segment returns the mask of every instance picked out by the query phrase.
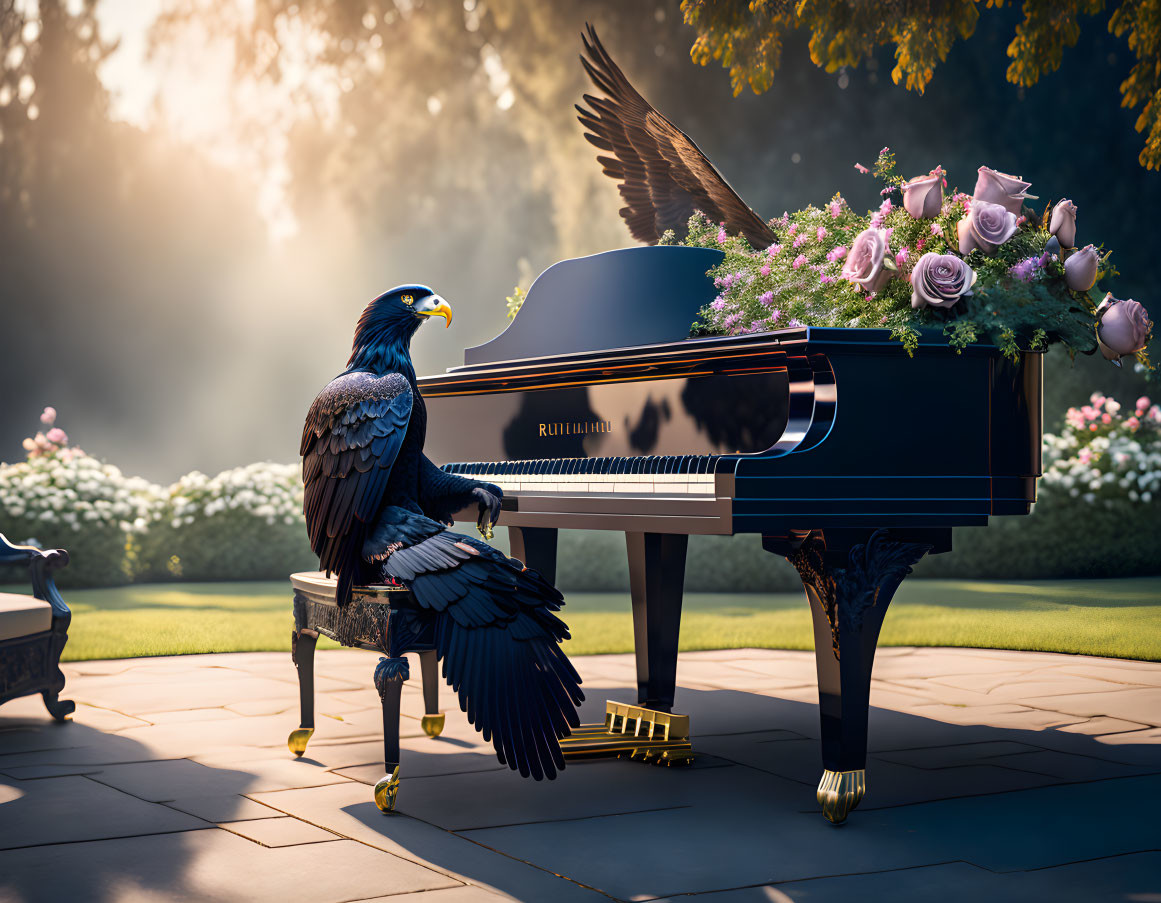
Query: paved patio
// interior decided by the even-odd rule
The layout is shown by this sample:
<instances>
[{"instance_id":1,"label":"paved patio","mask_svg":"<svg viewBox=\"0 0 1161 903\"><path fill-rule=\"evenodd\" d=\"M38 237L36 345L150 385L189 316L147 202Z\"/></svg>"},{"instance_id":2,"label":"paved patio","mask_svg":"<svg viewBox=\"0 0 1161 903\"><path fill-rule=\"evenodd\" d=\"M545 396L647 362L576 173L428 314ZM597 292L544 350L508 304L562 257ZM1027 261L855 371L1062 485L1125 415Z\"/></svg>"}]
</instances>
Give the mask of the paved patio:
<instances>
[{"instance_id":1,"label":"paved patio","mask_svg":"<svg viewBox=\"0 0 1161 903\"><path fill-rule=\"evenodd\" d=\"M820 771L813 657L810 653L746 650L683 654L677 707L691 715L699 759L691 769L666 769L625 761L576 763L555 783L526 782L499 765L446 695L447 730L437 741L422 736L418 666L404 692L404 762L398 814L386 817L373 806L370 785L382 775L379 700L370 681L376 655L348 650L317 653L318 728L303 760L290 757L284 738L297 723L297 680L288 654L258 653L92 662L68 665L66 697L78 702L75 723L53 725L36 697L0 707L0 899L7 901L298 900L320 903L414 896L425 903L479 903L504 895L526 901L682 899L694 903L876 900L1161 900L1161 664L981 649L880 649L875 674L867 796L845 826L834 828L818 814L813 795ZM577 658L589 694L584 720L600 720L604 699L633 700L633 658L620 655Z\"/></svg>"}]
</instances>

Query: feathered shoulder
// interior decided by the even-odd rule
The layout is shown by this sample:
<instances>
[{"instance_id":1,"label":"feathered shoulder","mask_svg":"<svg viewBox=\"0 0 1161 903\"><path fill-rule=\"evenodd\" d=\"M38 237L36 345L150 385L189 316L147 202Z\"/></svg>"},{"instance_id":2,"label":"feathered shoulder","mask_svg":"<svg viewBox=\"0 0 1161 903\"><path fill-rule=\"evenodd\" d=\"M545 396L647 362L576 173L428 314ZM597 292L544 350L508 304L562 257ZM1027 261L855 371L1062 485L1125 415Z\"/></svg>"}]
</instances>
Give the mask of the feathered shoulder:
<instances>
[{"instance_id":1,"label":"feathered shoulder","mask_svg":"<svg viewBox=\"0 0 1161 903\"><path fill-rule=\"evenodd\" d=\"M411 396L411 389L406 377L399 373L392 373L382 376L364 371L353 371L338 376L325 386L315 399L307 415L299 455L305 455L312 442L339 423L351 424L380 413L375 409L403 395Z\"/></svg>"}]
</instances>

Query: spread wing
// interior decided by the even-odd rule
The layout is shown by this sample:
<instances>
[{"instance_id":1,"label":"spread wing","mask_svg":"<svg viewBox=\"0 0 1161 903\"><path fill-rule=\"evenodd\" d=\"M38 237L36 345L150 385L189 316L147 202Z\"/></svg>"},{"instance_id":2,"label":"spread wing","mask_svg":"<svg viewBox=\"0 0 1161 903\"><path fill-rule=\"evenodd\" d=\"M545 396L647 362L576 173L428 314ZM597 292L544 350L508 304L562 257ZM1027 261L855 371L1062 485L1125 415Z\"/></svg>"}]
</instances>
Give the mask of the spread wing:
<instances>
[{"instance_id":1,"label":"spread wing","mask_svg":"<svg viewBox=\"0 0 1161 903\"><path fill-rule=\"evenodd\" d=\"M321 570L338 573L338 602L345 605L361 568L361 551L367 534L383 506L390 472L405 435L412 406L411 388L401 373L378 377L367 372L345 373L328 384L313 403L306 420L300 450L303 457L304 511L312 549L319 557Z\"/></svg>"},{"instance_id":2,"label":"spread wing","mask_svg":"<svg viewBox=\"0 0 1161 903\"><path fill-rule=\"evenodd\" d=\"M637 92L601 44L591 24L582 38L587 56L580 57L587 74L606 97L583 96L591 110L577 104L578 118L586 129L585 138L597 148L613 155L597 157L605 173L619 182L620 193L627 204L620 211L634 238L654 245L668 228L683 237L690 214L699 209L715 222L723 223L730 234L742 233L754 248L762 249L775 242L775 233L733 190L697 145Z\"/></svg>"}]
</instances>

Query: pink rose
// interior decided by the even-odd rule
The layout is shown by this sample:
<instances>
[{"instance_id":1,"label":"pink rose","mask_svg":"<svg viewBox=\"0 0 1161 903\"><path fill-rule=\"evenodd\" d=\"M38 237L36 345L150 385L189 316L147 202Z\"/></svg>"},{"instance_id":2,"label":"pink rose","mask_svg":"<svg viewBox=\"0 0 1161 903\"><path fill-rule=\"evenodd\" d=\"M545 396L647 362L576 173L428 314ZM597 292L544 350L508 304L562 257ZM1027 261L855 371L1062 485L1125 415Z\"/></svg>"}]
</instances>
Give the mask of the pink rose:
<instances>
[{"instance_id":1,"label":"pink rose","mask_svg":"<svg viewBox=\"0 0 1161 903\"><path fill-rule=\"evenodd\" d=\"M58 445L67 442L67 435L63 430L58 427L54 427L48 431L46 437L48 441Z\"/></svg>"},{"instance_id":2,"label":"pink rose","mask_svg":"<svg viewBox=\"0 0 1161 903\"><path fill-rule=\"evenodd\" d=\"M966 255L977 248L986 254L992 254L1016 232L1016 215L999 204L973 199L967 216L960 220L957 226L960 253Z\"/></svg>"},{"instance_id":3,"label":"pink rose","mask_svg":"<svg viewBox=\"0 0 1161 903\"><path fill-rule=\"evenodd\" d=\"M1064 266L1066 283L1071 290L1079 292L1085 292L1092 288L1097 279L1099 260L1099 255L1094 245L1089 245L1082 249L1072 254L1066 259Z\"/></svg>"},{"instance_id":4,"label":"pink rose","mask_svg":"<svg viewBox=\"0 0 1161 903\"><path fill-rule=\"evenodd\" d=\"M1118 300L1108 293L1097 310L1097 340L1102 356L1120 366L1120 357L1141 351L1148 342L1153 325L1144 306L1132 299Z\"/></svg>"},{"instance_id":5,"label":"pink rose","mask_svg":"<svg viewBox=\"0 0 1161 903\"><path fill-rule=\"evenodd\" d=\"M954 306L962 296L972 295L971 289L976 279L976 273L960 258L952 254L944 255L928 252L917 261L911 275L912 289L912 307L918 309L928 306L947 308Z\"/></svg>"},{"instance_id":6,"label":"pink rose","mask_svg":"<svg viewBox=\"0 0 1161 903\"><path fill-rule=\"evenodd\" d=\"M888 253L886 236L881 229L869 228L860 233L855 239L847 255L842 274L845 278L858 285L870 293L878 292L892 276L895 266Z\"/></svg>"},{"instance_id":7,"label":"pink rose","mask_svg":"<svg viewBox=\"0 0 1161 903\"><path fill-rule=\"evenodd\" d=\"M1062 199L1055 206L1051 214L1049 232L1057 238L1062 248L1070 248L1075 247L1076 228L1076 206L1068 199Z\"/></svg>"},{"instance_id":8,"label":"pink rose","mask_svg":"<svg viewBox=\"0 0 1161 903\"><path fill-rule=\"evenodd\" d=\"M1024 200L1035 198L1025 193L1030 184L1017 177L995 171L985 166L981 166L978 171L979 175L973 194L975 200L999 205L1014 215L1019 215Z\"/></svg>"},{"instance_id":9,"label":"pink rose","mask_svg":"<svg viewBox=\"0 0 1161 903\"><path fill-rule=\"evenodd\" d=\"M47 405L40 416L41 422L47 426L51 426L55 421L57 414L56 408Z\"/></svg>"},{"instance_id":10,"label":"pink rose","mask_svg":"<svg viewBox=\"0 0 1161 903\"><path fill-rule=\"evenodd\" d=\"M909 215L914 219L933 218L939 215L943 202L943 170L937 166L930 174L911 179L903 185L903 205Z\"/></svg>"}]
</instances>

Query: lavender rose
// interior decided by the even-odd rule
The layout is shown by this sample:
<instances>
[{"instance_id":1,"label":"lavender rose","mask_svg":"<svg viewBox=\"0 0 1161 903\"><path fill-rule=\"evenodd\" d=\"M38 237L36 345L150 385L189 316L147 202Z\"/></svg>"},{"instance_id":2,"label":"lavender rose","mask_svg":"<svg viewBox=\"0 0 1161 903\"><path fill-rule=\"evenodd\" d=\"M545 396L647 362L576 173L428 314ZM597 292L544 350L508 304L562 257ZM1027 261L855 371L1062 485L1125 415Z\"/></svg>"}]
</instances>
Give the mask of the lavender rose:
<instances>
[{"instance_id":1,"label":"lavender rose","mask_svg":"<svg viewBox=\"0 0 1161 903\"><path fill-rule=\"evenodd\" d=\"M968 215L959 221L957 227L960 253L965 255L977 248L987 254L992 254L1015 233L1017 227L1016 216L999 204L972 199Z\"/></svg>"},{"instance_id":2,"label":"lavender rose","mask_svg":"<svg viewBox=\"0 0 1161 903\"><path fill-rule=\"evenodd\" d=\"M1062 199L1055 206L1051 214L1049 232L1057 238L1061 246L1065 248L1075 247L1076 225L1076 217L1077 207L1068 199Z\"/></svg>"},{"instance_id":3,"label":"lavender rose","mask_svg":"<svg viewBox=\"0 0 1161 903\"><path fill-rule=\"evenodd\" d=\"M1090 245L1070 255L1065 261L1064 267L1066 284L1072 291L1085 292L1092 288L1096 281L1097 277L1099 261L1099 255L1094 245Z\"/></svg>"},{"instance_id":4,"label":"lavender rose","mask_svg":"<svg viewBox=\"0 0 1161 903\"><path fill-rule=\"evenodd\" d=\"M879 291L893 275L896 267L888 251L886 235L882 230L872 227L860 233L855 239L847 255L842 274L845 278L860 286L870 294Z\"/></svg>"},{"instance_id":5,"label":"lavender rose","mask_svg":"<svg viewBox=\"0 0 1161 903\"><path fill-rule=\"evenodd\" d=\"M1148 342L1153 325L1144 306L1131 299L1115 299L1110 292L1097 309L1097 339L1102 355L1119 366L1121 356L1134 354L1142 350Z\"/></svg>"},{"instance_id":6,"label":"lavender rose","mask_svg":"<svg viewBox=\"0 0 1161 903\"><path fill-rule=\"evenodd\" d=\"M911 273L911 280L913 291L911 303L913 308L920 309L926 306L949 308L955 305L962 296L972 295L971 289L976 279L976 273L965 262L955 255L943 255L928 251L917 261Z\"/></svg>"},{"instance_id":7,"label":"lavender rose","mask_svg":"<svg viewBox=\"0 0 1161 903\"><path fill-rule=\"evenodd\" d=\"M902 186L904 207L910 216L916 219L933 218L939 215L943 201L943 170L938 166L927 175L911 179Z\"/></svg>"},{"instance_id":8,"label":"lavender rose","mask_svg":"<svg viewBox=\"0 0 1161 903\"><path fill-rule=\"evenodd\" d=\"M999 205L1012 214L1019 215L1024 200L1036 198L1025 192L1031 185L1018 177L998 172L982 165L978 171L979 175L973 194L975 200Z\"/></svg>"}]
</instances>

